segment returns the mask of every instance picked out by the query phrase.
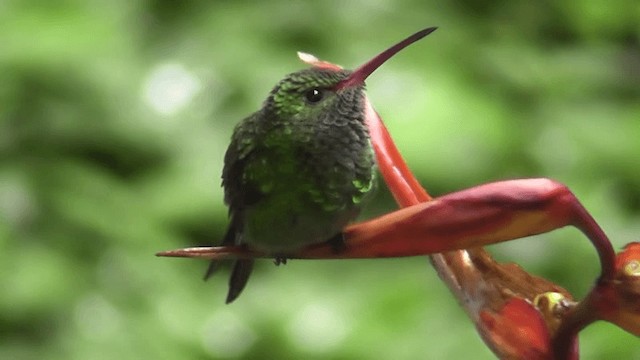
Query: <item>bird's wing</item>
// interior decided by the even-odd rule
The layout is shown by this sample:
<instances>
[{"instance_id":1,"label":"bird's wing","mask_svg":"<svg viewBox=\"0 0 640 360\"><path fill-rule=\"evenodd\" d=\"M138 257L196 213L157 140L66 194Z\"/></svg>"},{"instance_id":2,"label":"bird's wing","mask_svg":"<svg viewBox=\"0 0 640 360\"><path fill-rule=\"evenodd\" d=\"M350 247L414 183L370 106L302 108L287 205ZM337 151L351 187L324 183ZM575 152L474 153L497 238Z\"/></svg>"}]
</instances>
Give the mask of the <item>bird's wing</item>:
<instances>
[{"instance_id":1,"label":"bird's wing","mask_svg":"<svg viewBox=\"0 0 640 360\"><path fill-rule=\"evenodd\" d=\"M259 201L264 194L259 187L247 173L248 164L252 164L256 157L261 134L260 128L261 128L259 112L254 114L246 118L235 128L231 142L225 154L224 165L222 176L222 185L224 188L224 201L228 205L230 218L237 230L242 228L240 221L245 208ZM236 243L232 239L231 243Z\"/></svg>"},{"instance_id":2,"label":"bird's wing","mask_svg":"<svg viewBox=\"0 0 640 360\"><path fill-rule=\"evenodd\" d=\"M221 244L223 246L238 245L239 239L239 233L242 229L243 212L246 207L257 202L263 196L258 187L245 174L246 166L255 155L255 151L260 131L260 117L258 112L244 119L244 120L236 126L229 146L225 154L222 178L222 185L224 189L224 201L229 207L230 223ZM240 293L246 284L252 269L252 260L235 261L233 273L229 284L230 288L227 302L233 301ZM219 268L220 261L211 261L209 266L204 276L205 280L212 276Z\"/></svg>"}]
</instances>

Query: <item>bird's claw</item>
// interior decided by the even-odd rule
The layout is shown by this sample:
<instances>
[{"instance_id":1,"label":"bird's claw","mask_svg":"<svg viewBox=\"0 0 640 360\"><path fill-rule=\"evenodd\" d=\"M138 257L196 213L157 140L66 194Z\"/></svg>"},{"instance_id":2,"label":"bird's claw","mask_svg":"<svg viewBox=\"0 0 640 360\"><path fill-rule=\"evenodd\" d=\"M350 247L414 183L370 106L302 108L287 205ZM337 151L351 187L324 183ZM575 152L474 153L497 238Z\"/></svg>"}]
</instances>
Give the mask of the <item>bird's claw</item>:
<instances>
[{"instance_id":1,"label":"bird's claw","mask_svg":"<svg viewBox=\"0 0 640 360\"><path fill-rule=\"evenodd\" d=\"M330 245L334 254L338 254L342 252L346 249L346 246L344 238L344 233L341 232L335 235L327 241Z\"/></svg>"},{"instance_id":2,"label":"bird's claw","mask_svg":"<svg viewBox=\"0 0 640 360\"><path fill-rule=\"evenodd\" d=\"M274 259L274 264L277 266L282 265L280 264L286 265L287 261L287 258L283 256L276 256Z\"/></svg>"}]
</instances>

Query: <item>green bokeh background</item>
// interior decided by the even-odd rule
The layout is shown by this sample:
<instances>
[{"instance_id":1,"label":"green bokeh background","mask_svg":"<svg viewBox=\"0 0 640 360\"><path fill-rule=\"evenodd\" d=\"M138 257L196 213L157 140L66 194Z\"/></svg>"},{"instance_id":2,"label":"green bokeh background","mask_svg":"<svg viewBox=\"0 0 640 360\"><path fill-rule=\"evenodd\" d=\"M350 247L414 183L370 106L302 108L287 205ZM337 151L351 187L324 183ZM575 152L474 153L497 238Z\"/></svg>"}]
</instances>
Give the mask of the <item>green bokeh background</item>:
<instances>
[{"instance_id":1,"label":"green bokeh background","mask_svg":"<svg viewBox=\"0 0 640 360\"><path fill-rule=\"evenodd\" d=\"M437 25L441 29L386 63L368 82L369 95L419 180L436 195L499 179L526 177L550 177L567 184L601 224L617 248L640 237L640 4L636 0L526 1L283 1L237 1L99 0L4 1L0 2L0 359L489 359L493 357L425 258L349 261L293 261L276 269L269 261L260 262L244 294L233 304L225 307L226 273L202 283L205 261L154 258L155 251L218 242L227 224L219 180L223 155L234 124L259 106L273 84L285 74L303 67L294 54L299 49L352 68L403 37L423 27ZM585 238L574 229L563 230L490 248L499 260L518 262L532 272L554 280L580 297L586 293L598 271L597 256ZM596 324L582 333L581 346L584 359L640 359L640 340L608 324ZM383 186L364 218L394 210L395 206Z\"/></svg>"}]
</instances>

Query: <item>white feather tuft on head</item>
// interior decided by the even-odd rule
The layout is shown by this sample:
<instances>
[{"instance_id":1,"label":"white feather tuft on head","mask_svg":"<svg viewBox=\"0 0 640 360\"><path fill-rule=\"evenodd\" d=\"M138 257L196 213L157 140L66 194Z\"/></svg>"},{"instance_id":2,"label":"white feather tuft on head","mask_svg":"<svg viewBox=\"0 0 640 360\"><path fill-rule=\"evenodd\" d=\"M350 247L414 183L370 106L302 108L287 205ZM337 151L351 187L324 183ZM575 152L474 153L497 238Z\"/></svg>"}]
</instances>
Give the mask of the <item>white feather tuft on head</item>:
<instances>
[{"instance_id":1,"label":"white feather tuft on head","mask_svg":"<svg viewBox=\"0 0 640 360\"><path fill-rule=\"evenodd\" d=\"M322 68L334 70L342 70L342 67L338 65L318 59L317 57L311 54L299 51L298 50L297 54L300 60L307 64L317 67Z\"/></svg>"},{"instance_id":2,"label":"white feather tuft on head","mask_svg":"<svg viewBox=\"0 0 640 360\"><path fill-rule=\"evenodd\" d=\"M300 60L308 64L310 64L312 65L320 61L317 57L311 54L299 51L298 50L297 54Z\"/></svg>"}]
</instances>

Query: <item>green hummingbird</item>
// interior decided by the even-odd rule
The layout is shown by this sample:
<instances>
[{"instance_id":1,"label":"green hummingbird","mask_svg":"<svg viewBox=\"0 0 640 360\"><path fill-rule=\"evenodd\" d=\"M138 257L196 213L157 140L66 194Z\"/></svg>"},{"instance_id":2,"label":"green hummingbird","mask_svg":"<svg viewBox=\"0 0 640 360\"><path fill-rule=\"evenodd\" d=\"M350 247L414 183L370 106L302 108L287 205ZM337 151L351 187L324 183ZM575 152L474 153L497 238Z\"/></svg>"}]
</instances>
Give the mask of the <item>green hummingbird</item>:
<instances>
[{"instance_id":1,"label":"green hummingbird","mask_svg":"<svg viewBox=\"0 0 640 360\"><path fill-rule=\"evenodd\" d=\"M376 180L376 162L364 114L365 87L364 80L378 67L401 49L433 32L436 28L428 28L414 34L381 53L354 71L344 70L337 66L315 60L314 67L289 74L276 84L259 110L243 120L235 127L230 144L225 154L222 181L225 202L229 209L230 223L221 245L242 245L274 255L276 264L286 262L287 254L307 245L330 241L337 252L343 245L342 229L356 218L363 204L373 193ZM235 260L230 280L226 304L234 301L245 287L253 268L253 260ZM217 270L218 263L214 260L205 274L205 280Z\"/></svg>"}]
</instances>

